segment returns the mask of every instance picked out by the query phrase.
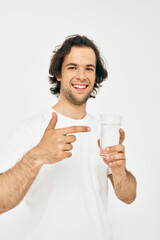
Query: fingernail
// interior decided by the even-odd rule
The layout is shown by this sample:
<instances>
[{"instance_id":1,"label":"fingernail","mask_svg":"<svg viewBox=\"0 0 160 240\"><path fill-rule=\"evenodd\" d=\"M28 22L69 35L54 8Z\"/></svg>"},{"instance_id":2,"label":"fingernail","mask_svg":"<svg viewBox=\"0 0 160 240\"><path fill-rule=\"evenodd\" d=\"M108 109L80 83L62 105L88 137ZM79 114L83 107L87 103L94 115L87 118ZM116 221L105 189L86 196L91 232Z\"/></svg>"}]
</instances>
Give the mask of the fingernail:
<instances>
[{"instance_id":1,"label":"fingernail","mask_svg":"<svg viewBox=\"0 0 160 240\"><path fill-rule=\"evenodd\" d=\"M105 149L108 153L110 150L110 148L108 147Z\"/></svg>"},{"instance_id":2,"label":"fingernail","mask_svg":"<svg viewBox=\"0 0 160 240\"><path fill-rule=\"evenodd\" d=\"M86 128L88 129L86 130L91 131L91 128L89 127Z\"/></svg>"}]
</instances>

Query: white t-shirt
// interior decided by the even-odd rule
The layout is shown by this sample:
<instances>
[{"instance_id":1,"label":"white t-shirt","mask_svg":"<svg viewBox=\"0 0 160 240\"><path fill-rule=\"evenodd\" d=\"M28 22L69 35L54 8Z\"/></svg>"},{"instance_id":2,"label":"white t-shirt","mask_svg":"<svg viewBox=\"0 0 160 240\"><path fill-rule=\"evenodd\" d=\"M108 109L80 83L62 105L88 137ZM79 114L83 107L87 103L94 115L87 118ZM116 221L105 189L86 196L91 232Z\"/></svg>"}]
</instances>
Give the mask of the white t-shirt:
<instances>
[{"instance_id":1,"label":"white t-shirt","mask_svg":"<svg viewBox=\"0 0 160 240\"><path fill-rule=\"evenodd\" d=\"M45 164L40 170L36 178L25 197L26 202L30 218L28 235L23 239L28 240L112 240L111 227L108 218L107 206L108 200L108 183L107 174L111 173L110 169L99 155L99 149L97 141L100 137L100 122L88 114L81 120L72 119L57 113L58 119L55 129L65 127L82 125L91 127L91 131L83 133L76 133L76 142L73 143L72 157L63 160L55 164ZM21 159L26 152L38 144L51 118L52 108L50 108L24 121L16 128L4 150L0 157L0 172L3 172L12 167Z\"/></svg>"}]
</instances>

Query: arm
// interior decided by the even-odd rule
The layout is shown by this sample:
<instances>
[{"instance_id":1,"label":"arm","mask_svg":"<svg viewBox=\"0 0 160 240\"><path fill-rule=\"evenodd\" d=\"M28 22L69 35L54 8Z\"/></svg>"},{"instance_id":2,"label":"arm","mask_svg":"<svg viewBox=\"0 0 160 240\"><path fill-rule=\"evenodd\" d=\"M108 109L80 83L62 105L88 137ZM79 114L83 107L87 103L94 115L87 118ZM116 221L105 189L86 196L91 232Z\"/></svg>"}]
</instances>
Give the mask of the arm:
<instances>
[{"instance_id":1,"label":"arm","mask_svg":"<svg viewBox=\"0 0 160 240\"><path fill-rule=\"evenodd\" d=\"M53 164L58 162L66 158L70 158L72 154L70 151L73 147L71 143L76 142L76 137L73 135L68 135L66 134L81 132L86 132L91 131L85 126L75 126L66 128L56 129L55 130L55 126L57 121L57 115L53 112L52 118L47 127L42 138L37 146L30 150L13 168L2 174L0 174L0 213L7 211L18 205L22 200L29 189L31 185L35 179L41 167L45 164Z\"/></svg>"},{"instance_id":2,"label":"arm","mask_svg":"<svg viewBox=\"0 0 160 240\"><path fill-rule=\"evenodd\" d=\"M34 148L25 155L20 162L16 164L13 168L4 173L0 175L0 213L2 213L11 209L19 204L22 200L33 182L37 175L42 165L40 162L36 161L38 154L38 152L36 148Z\"/></svg>"},{"instance_id":3,"label":"arm","mask_svg":"<svg viewBox=\"0 0 160 240\"><path fill-rule=\"evenodd\" d=\"M133 202L135 200L136 196L136 189L137 185L135 177L130 172L126 170L126 163L125 150L124 145L122 145L123 142L125 138L125 134L123 130L121 128L119 131L120 134L119 145L108 147L105 149L100 149L101 154L100 154L103 158L104 162L110 167L112 174L108 175L109 179L110 179L114 189L117 197L124 202L129 204ZM100 148L100 140L98 140L98 144Z\"/></svg>"},{"instance_id":4,"label":"arm","mask_svg":"<svg viewBox=\"0 0 160 240\"><path fill-rule=\"evenodd\" d=\"M122 201L128 204L132 203L135 200L136 196L136 185L137 185L135 177L129 171L125 170L124 174L118 175L120 174L113 174L108 175L108 177L110 180L112 184L115 191L116 196Z\"/></svg>"}]
</instances>

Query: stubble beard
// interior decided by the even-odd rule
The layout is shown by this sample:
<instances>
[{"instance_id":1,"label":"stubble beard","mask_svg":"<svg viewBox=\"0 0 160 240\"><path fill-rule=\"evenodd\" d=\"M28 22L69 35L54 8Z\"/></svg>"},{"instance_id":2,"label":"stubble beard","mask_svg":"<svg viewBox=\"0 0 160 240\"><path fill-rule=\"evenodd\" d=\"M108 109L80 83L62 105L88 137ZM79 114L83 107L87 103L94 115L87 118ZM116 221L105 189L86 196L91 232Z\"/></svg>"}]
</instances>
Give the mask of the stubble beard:
<instances>
[{"instance_id":1,"label":"stubble beard","mask_svg":"<svg viewBox=\"0 0 160 240\"><path fill-rule=\"evenodd\" d=\"M93 90L93 89L88 92L89 93L85 96L84 97L83 99L80 99L73 94L72 93L72 92L66 89L62 88L61 90L64 97L71 103L78 106L85 104L89 98Z\"/></svg>"}]
</instances>

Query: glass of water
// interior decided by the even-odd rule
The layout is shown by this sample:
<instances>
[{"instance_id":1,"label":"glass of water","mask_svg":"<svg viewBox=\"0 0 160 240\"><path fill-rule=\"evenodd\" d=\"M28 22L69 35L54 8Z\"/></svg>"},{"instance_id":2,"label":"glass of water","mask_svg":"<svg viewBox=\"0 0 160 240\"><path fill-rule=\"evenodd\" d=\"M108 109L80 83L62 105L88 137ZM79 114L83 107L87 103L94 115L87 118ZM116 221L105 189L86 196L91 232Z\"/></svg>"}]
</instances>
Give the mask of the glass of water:
<instances>
[{"instance_id":1,"label":"glass of water","mask_svg":"<svg viewBox=\"0 0 160 240\"><path fill-rule=\"evenodd\" d=\"M119 144L119 130L121 126L121 124L122 116L120 115L102 114L101 115L101 129L100 144L101 148L105 149L106 147L113 146Z\"/></svg>"}]
</instances>

